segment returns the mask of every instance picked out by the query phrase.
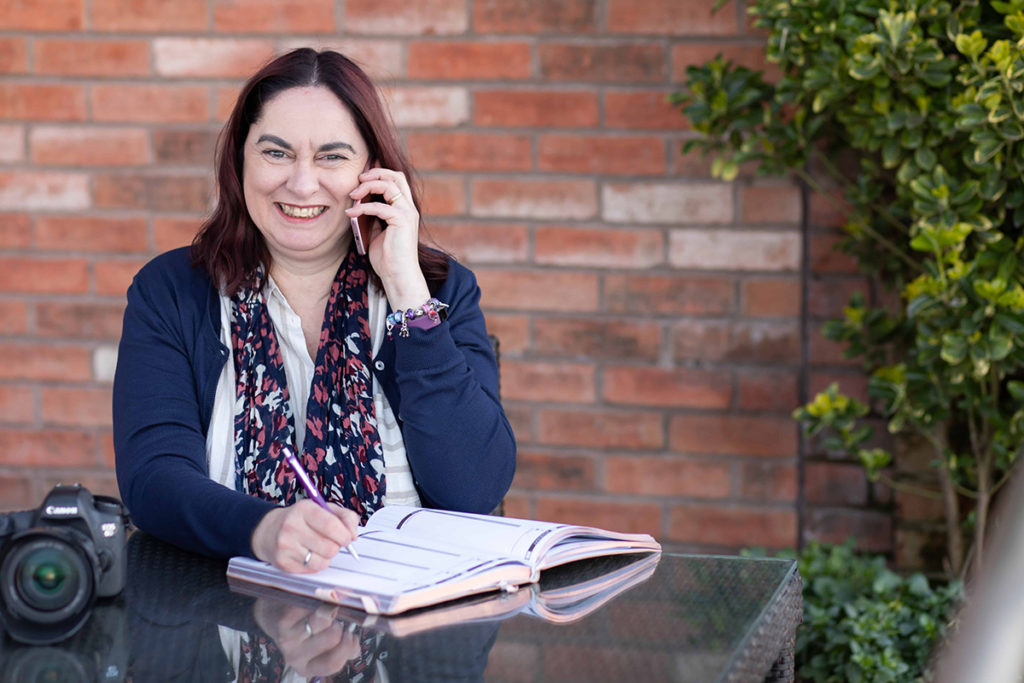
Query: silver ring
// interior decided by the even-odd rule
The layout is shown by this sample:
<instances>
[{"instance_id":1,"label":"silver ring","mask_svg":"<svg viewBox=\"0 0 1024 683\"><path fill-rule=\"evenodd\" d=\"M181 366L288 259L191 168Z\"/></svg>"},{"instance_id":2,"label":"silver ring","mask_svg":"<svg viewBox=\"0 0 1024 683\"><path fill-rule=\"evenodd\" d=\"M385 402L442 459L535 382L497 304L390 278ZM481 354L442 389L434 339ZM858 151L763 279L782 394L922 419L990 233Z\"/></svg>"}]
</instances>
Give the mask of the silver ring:
<instances>
[{"instance_id":1,"label":"silver ring","mask_svg":"<svg viewBox=\"0 0 1024 683\"><path fill-rule=\"evenodd\" d=\"M386 201L393 206L396 202L400 200L403 196L401 192L400 192Z\"/></svg>"},{"instance_id":2,"label":"silver ring","mask_svg":"<svg viewBox=\"0 0 1024 683\"><path fill-rule=\"evenodd\" d=\"M308 637L310 637L313 635L313 631L310 625L308 617L305 621L305 630Z\"/></svg>"},{"instance_id":3,"label":"silver ring","mask_svg":"<svg viewBox=\"0 0 1024 683\"><path fill-rule=\"evenodd\" d=\"M307 567L312 558L313 554L312 550L307 550L307 552L303 561L303 565Z\"/></svg>"}]
</instances>

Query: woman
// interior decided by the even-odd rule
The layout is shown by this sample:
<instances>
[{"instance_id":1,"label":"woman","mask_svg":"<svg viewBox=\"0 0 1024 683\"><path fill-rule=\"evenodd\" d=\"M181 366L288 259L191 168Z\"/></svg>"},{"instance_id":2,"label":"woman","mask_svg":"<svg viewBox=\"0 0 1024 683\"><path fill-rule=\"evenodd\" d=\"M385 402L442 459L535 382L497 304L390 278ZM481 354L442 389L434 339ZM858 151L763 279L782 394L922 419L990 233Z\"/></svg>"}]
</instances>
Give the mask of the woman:
<instances>
[{"instance_id":1,"label":"woman","mask_svg":"<svg viewBox=\"0 0 1024 683\"><path fill-rule=\"evenodd\" d=\"M190 247L164 253L142 268L130 286L114 385L114 440L119 488L137 526L181 547L214 556L249 555L294 572L318 571L355 536L356 523L385 503L404 503L483 513L492 510L506 492L514 472L515 441L498 399L496 363L488 341L474 277L467 269L419 243L420 218L416 191L407 179L411 171L371 81L355 64L335 52L300 49L273 60L245 85L223 133L218 152L218 205ZM281 454L284 447L292 448L329 504L330 512L308 499ZM365 224L366 256L353 245L353 218Z\"/></svg>"}]
</instances>

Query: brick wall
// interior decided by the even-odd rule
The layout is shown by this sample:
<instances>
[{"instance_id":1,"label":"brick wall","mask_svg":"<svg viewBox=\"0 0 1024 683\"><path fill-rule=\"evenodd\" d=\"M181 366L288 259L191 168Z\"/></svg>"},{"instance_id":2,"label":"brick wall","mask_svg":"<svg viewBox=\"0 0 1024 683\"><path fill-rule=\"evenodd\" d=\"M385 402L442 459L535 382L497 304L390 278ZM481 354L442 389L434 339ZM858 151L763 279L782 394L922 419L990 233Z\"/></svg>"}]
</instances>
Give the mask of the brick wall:
<instances>
[{"instance_id":1,"label":"brick wall","mask_svg":"<svg viewBox=\"0 0 1024 683\"><path fill-rule=\"evenodd\" d=\"M300 45L336 47L362 62L383 87L422 179L431 234L478 273L490 330L501 338L503 396L520 445L518 474L506 504L509 513L655 533L670 549L729 550L745 545L790 546L798 539L798 431L788 414L799 401L802 376L817 387L842 366L835 349L802 331L836 310L859 280L851 266L829 250L827 207L810 238L810 261L824 276L810 284L808 317L802 318L802 199L798 188L784 181L713 182L706 161L679 153L687 125L664 99L683 82L686 67L722 52L748 65L761 66L761 37L749 27L740 1L711 14L712 0L176 0L0 0L0 505L7 509L33 505L53 482L76 480L111 494L110 386L126 286L134 273L152 254L187 243L211 202L212 145L243 78L274 53ZM853 524L888 544L887 519L872 518L863 477L845 464L822 461L807 468L808 535L834 536Z\"/></svg>"}]
</instances>

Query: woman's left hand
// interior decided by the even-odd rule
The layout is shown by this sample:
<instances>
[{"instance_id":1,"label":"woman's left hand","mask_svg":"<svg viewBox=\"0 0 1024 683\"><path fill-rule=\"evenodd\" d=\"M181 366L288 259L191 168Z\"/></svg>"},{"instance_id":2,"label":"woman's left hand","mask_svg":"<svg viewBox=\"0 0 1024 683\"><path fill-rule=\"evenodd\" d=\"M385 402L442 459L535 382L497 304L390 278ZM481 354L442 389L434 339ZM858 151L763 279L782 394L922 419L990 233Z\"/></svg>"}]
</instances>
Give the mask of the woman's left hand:
<instances>
[{"instance_id":1,"label":"woman's left hand","mask_svg":"<svg viewBox=\"0 0 1024 683\"><path fill-rule=\"evenodd\" d=\"M353 200L363 200L345 211L351 217L370 215L380 219L368 237L367 249L371 264L383 283L388 299L393 309L415 308L423 304L431 295L419 265L418 254L418 235L420 216L412 198L412 192L404 173L377 167L366 171L359 176L360 183L350 194ZM381 195L386 202L366 201L372 195Z\"/></svg>"}]
</instances>

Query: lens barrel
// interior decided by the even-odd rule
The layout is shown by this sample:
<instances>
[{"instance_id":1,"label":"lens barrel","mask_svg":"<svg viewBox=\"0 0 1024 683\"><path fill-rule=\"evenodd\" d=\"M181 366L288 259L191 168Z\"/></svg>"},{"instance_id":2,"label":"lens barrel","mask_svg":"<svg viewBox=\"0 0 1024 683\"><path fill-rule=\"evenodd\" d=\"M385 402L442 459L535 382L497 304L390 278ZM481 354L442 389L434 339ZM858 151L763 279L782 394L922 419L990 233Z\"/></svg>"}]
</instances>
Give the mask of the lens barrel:
<instances>
[{"instance_id":1,"label":"lens barrel","mask_svg":"<svg viewBox=\"0 0 1024 683\"><path fill-rule=\"evenodd\" d=\"M84 624L96 599L96 582L101 570L99 559L91 540L73 529L57 527L37 527L19 533L4 546L0 562L0 609L9 634L19 641L31 644L50 644L70 636Z\"/></svg>"}]
</instances>

